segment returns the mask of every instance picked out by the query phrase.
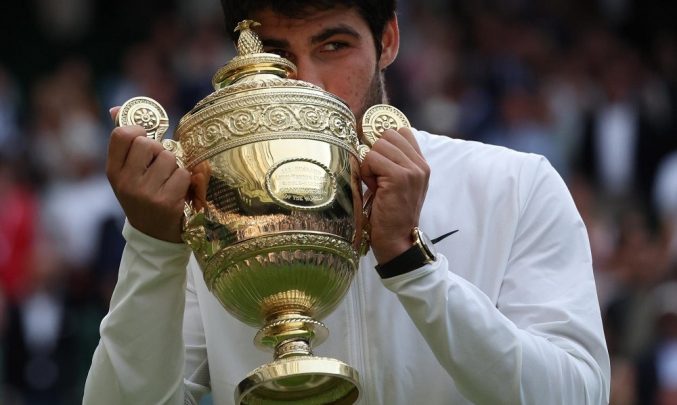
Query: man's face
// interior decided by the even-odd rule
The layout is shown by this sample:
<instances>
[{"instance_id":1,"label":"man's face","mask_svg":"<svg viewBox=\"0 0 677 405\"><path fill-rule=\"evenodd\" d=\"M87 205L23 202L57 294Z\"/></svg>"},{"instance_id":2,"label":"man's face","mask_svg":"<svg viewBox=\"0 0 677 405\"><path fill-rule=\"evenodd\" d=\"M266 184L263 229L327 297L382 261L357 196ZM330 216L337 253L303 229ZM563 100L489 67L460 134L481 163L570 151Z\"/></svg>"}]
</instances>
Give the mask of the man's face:
<instances>
[{"instance_id":1,"label":"man's face","mask_svg":"<svg viewBox=\"0 0 677 405\"><path fill-rule=\"evenodd\" d=\"M301 19L282 16L268 9L255 13L253 19L261 24L256 30L262 41L266 52L277 53L295 63L298 70L297 79L312 83L337 96L347 103L349 107L358 120L369 106L383 101L383 88L380 71L390 64L397 52L397 41L393 41L393 36L398 34L396 20L389 24L383 39L387 47L377 60L374 39L367 24L356 10L341 7L324 11L314 12Z\"/></svg>"}]
</instances>

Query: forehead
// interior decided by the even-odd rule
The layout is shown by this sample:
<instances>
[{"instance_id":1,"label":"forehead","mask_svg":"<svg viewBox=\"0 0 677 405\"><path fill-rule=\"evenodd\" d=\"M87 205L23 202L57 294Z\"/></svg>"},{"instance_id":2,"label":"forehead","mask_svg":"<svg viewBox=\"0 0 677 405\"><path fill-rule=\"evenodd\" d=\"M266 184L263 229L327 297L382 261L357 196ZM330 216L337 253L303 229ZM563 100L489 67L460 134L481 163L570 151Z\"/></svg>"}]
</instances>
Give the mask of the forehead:
<instances>
[{"instance_id":1,"label":"forehead","mask_svg":"<svg viewBox=\"0 0 677 405\"><path fill-rule=\"evenodd\" d=\"M350 27L366 40L372 36L367 23L356 9L341 6L325 10L309 10L307 14L291 17L276 12L269 8L258 11L253 14L252 18L262 24L256 28L257 33L264 39L307 40L321 32L340 25Z\"/></svg>"}]
</instances>

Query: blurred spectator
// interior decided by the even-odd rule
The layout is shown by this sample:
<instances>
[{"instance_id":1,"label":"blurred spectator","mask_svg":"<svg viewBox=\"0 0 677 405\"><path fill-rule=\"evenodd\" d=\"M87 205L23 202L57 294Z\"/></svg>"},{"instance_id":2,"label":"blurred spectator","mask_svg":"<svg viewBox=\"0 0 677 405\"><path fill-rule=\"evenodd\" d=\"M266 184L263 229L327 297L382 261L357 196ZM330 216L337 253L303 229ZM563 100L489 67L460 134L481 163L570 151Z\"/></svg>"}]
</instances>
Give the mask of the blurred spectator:
<instances>
[{"instance_id":1,"label":"blurred spectator","mask_svg":"<svg viewBox=\"0 0 677 405\"><path fill-rule=\"evenodd\" d=\"M32 157L44 181L49 182L79 176L80 172L92 170L87 166L97 165L102 168L104 152L104 132L98 119L99 106L92 91L92 72L86 61L79 59L70 59L63 63L51 74L36 82L32 89L33 112L30 119Z\"/></svg>"},{"instance_id":2,"label":"blurred spectator","mask_svg":"<svg viewBox=\"0 0 677 405\"><path fill-rule=\"evenodd\" d=\"M6 352L5 368L8 372L6 388L28 404L61 404L66 394L64 388L67 384L68 361L65 331L63 324L66 316L63 299L64 287L64 274L59 262L58 257L48 243L40 243L33 255L33 268L30 288L19 302L14 303L9 309L9 314L6 343L11 349Z\"/></svg>"},{"instance_id":3,"label":"blurred spectator","mask_svg":"<svg viewBox=\"0 0 677 405\"><path fill-rule=\"evenodd\" d=\"M609 33L596 33L603 37L593 41L597 45L590 52L607 55L608 59L602 62L595 57L593 63L605 66L600 68L599 77L603 92L600 100L586 119L580 164L580 168L605 195L618 201L631 197L638 196L647 207L651 204L646 198L650 193L658 162L666 150L666 137L663 132L665 128L657 126L655 121L651 120L653 113L640 97L642 89L642 67L635 52L626 48L610 37Z\"/></svg>"},{"instance_id":4,"label":"blurred spectator","mask_svg":"<svg viewBox=\"0 0 677 405\"><path fill-rule=\"evenodd\" d=\"M660 237L650 225L646 216L642 210L630 208L623 212L620 218L619 234L614 256L610 265L614 275L618 281L616 296L607 307L605 315L610 353L634 361L638 359L646 348L654 339L656 312L654 290L658 284L666 279L669 273L664 259L665 257Z\"/></svg>"},{"instance_id":5,"label":"blurred spectator","mask_svg":"<svg viewBox=\"0 0 677 405\"><path fill-rule=\"evenodd\" d=\"M21 299L8 306L5 334L2 345L10 349L5 351L1 369L5 370L4 386L5 392L4 400L11 404L42 405L63 405L80 402L83 394L83 385L91 360L91 355L98 342L98 325L106 310L111 295L94 283L93 274L88 272L72 272L72 266L66 262L58 244L47 234L41 234L32 253L30 264L30 283ZM117 242L106 247L114 252L119 251Z\"/></svg>"},{"instance_id":6,"label":"blurred spectator","mask_svg":"<svg viewBox=\"0 0 677 405\"><path fill-rule=\"evenodd\" d=\"M60 66L56 72L35 89L37 108L34 144L37 162L43 171L46 182L42 200L42 227L57 244L64 261L74 269L85 269L92 263L96 246L96 235L103 221L112 216L122 216L121 211L103 172L105 157L105 131L98 117L98 105L94 99L91 84L91 73L87 64L80 61L68 61Z\"/></svg>"},{"instance_id":7,"label":"blurred spectator","mask_svg":"<svg viewBox=\"0 0 677 405\"><path fill-rule=\"evenodd\" d=\"M544 103L534 91L522 86L515 86L504 91L499 102L499 108L500 112L498 126L483 137L484 141L524 152L535 153L545 156L562 177L566 178L569 173L554 136L547 124L546 114L543 110Z\"/></svg>"},{"instance_id":8,"label":"blurred spectator","mask_svg":"<svg viewBox=\"0 0 677 405\"><path fill-rule=\"evenodd\" d=\"M669 250L670 260L673 264L677 265L677 152L674 152L662 161L659 167L653 191L653 198L665 231Z\"/></svg>"},{"instance_id":9,"label":"blurred spectator","mask_svg":"<svg viewBox=\"0 0 677 405\"><path fill-rule=\"evenodd\" d=\"M554 57L553 68L544 80L544 95L546 107L549 112L549 118L556 145L568 167L579 160L586 114L593 108L595 102L596 90L594 82L588 73L580 47L564 50L560 58Z\"/></svg>"},{"instance_id":10,"label":"blurred spectator","mask_svg":"<svg viewBox=\"0 0 677 405\"><path fill-rule=\"evenodd\" d=\"M0 292L5 300L14 303L21 299L28 285L29 273L29 264L32 253L38 209L37 197L26 187L18 182L18 178L10 161L4 157L0 150L0 204L1 208L0 213Z\"/></svg>"},{"instance_id":11,"label":"blurred spectator","mask_svg":"<svg viewBox=\"0 0 677 405\"><path fill-rule=\"evenodd\" d=\"M640 363L638 370L639 404L672 405L677 404L677 281L671 281L657 287L653 295L657 311L656 317L653 318L657 332L657 337L648 348L647 353Z\"/></svg>"}]
</instances>

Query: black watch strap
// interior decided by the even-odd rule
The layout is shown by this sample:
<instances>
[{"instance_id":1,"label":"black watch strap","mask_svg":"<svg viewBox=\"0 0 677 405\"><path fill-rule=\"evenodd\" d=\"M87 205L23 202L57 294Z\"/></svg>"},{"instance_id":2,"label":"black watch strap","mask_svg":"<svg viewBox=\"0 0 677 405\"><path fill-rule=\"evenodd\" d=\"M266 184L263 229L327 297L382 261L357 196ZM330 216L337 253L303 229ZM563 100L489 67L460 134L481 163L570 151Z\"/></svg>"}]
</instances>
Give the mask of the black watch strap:
<instances>
[{"instance_id":1,"label":"black watch strap","mask_svg":"<svg viewBox=\"0 0 677 405\"><path fill-rule=\"evenodd\" d=\"M375 268L382 279L390 278L410 272L423 266L428 263L426 256L422 252L420 248L416 245L414 245L400 255L381 265L376 265Z\"/></svg>"}]
</instances>

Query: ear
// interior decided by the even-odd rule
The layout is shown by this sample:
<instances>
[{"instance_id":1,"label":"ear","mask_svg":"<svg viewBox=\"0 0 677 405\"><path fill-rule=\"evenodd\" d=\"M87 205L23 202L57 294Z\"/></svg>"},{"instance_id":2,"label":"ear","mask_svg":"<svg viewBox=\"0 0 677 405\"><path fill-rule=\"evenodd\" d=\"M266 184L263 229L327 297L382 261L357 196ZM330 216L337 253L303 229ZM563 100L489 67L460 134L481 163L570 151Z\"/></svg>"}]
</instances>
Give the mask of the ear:
<instances>
[{"instance_id":1,"label":"ear","mask_svg":"<svg viewBox=\"0 0 677 405\"><path fill-rule=\"evenodd\" d=\"M379 61L379 70L383 70L389 66L395 59L398 53L399 47L399 30L397 18L394 14L393 17L386 23L381 40L382 50Z\"/></svg>"}]
</instances>

